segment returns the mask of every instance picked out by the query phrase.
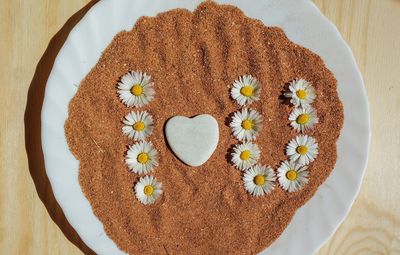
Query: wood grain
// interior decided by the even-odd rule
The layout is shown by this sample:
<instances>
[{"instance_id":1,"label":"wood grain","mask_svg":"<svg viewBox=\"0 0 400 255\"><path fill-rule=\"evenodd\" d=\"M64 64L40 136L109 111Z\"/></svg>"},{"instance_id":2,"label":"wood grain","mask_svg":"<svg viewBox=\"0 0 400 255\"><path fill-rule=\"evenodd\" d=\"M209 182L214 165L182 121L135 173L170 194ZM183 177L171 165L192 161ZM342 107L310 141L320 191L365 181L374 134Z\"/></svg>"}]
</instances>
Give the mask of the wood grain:
<instances>
[{"instance_id":1,"label":"wood grain","mask_svg":"<svg viewBox=\"0 0 400 255\"><path fill-rule=\"evenodd\" d=\"M44 170L40 144L40 112L45 83L55 57L69 32L95 1L81 0L29 0L0 0L0 182L0 254L90 254L91 252L82 242L67 222L55 200ZM370 103L373 133L368 167L359 196L347 218L332 238L319 250L318 255L349 254L400 254L400 210L398 194L400 190L400 70L400 0L315 0L314 2L337 27L352 49L363 74Z\"/></svg>"}]
</instances>

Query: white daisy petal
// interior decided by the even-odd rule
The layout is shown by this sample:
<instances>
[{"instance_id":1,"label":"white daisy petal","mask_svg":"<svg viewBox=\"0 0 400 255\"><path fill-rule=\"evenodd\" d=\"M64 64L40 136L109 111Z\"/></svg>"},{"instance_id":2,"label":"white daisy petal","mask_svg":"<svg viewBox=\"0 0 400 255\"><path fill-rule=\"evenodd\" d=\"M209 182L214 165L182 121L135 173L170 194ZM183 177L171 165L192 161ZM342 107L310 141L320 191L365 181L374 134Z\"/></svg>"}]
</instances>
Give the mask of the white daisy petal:
<instances>
[{"instance_id":1,"label":"white daisy petal","mask_svg":"<svg viewBox=\"0 0 400 255\"><path fill-rule=\"evenodd\" d=\"M261 196L269 193L273 190L275 185L274 183L276 179L275 174L272 168L268 166L255 165L245 171L243 179L244 184L245 188L251 195L256 196Z\"/></svg>"},{"instance_id":2,"label":"white daisy petal","mask_svg":"<svg viewBox=\"0 0 400 255\"><path fill-rule=\"evenodd\" d=\"M289 84L289 91L284 94L287 98L290 98L290 102L296 107L309 105L314 102L314 101L316 97L316 93L314 87L307 81L303 79L296 79Z\"/></svg>"},{"instance_id":3,"label":"white daisy petal","mask_svg":"<svg viewBox=\"0 0 400 255\"><path fill-rule=\"evenodd\" d=\"M256 164L260 157L260 151L258 146L257 145L250 142L246 142L248 143L234 145L233 152L231 155L231 161L234 166L240 170L245 170Z\"/></svg>"},{"instance_id":4,"label":"white daisy petal","mask_svg":"<svg viewBox=\"0 0 400 255\"><path fill-rule=\"evenodd\" d=\"M135 193L137 198L141 203L146 205L153 204L156 200L162 193L162 184L156 180L156 178L152 176L144 176L139 179L135 186Z\"/></svg>"},{"instance_id":5,"label":"white daisy petal","mask_svg":"<svg viewBox=\"0 0 400 255\"><path fill-rule=\"evenodd\" d=\"M317 158L318 152L318 144L315 139L309 136L305 135L300 135L290 141L286 148L286 154L289 158L292 161L297 163L301 165L307 165L311 162L312 162Z\"/></svg>"},{"instance_id":6,"label":"white daisy petal","mask_svg":"<svg viewBox=\"0 0 400 255\"><path fill-rule=\"evenodd\" d=\"M304 133L310 130L317 124L319 120L318 119L316 110L312 107L308 105L309 106L298 107L293 110L289 116L289 120L291 121L290 125L298 132L300 132Z\"/></svg>"},{"instance_id":7,"label":"white daisy petal","mask_svg":"<svg viewBox=\"0 0 400 255\"><path fill-rule=\"evenodd\" d=\"M262 128L262 117L259 113L254 110L250 109L243 109L234 113L232 120L230 124L233 134L238 140L243 141L250 141L255 140L257 135L258 135Z\"/></svg>"},{"instance_id":8,"label":"white daisy petal","mask_svg":"<svg viewBox=\"0 0 400 255\"><path fill-rule=\"evenodd\" d=\"M147 104L154 99L155 92L154 89L154 85L151 81L151 77L146 74L141 72L131 71L121 77L121 81L118 84L118 92L120 100L129 107L139 107L143 106Z\"/></svg>"},{"instance_id":9,"label":"white daisy petal","mask_svg":"<svg viewBox=\"0 0 400 255\"><path fill-rule=\"evenodd\" d=\"M308 177L309 173L307 169L309 167L305 166L302 166L292 161L284 161L278 169L278 180L281 187L285 190L289 192L294 192L299 190L303 188L308 182Z\"/></svg>"},{"instance_id":10,"label":"white daisy petal","mask_svg":"<svg viewBox=\"0 0 400 255\"><path fill-rule=\"evenodd\" d=\"M152 171L158 166L158 152L153 146L151 142L141 141L130 146L126 156L125 162L131 171L137 174L147 174Z\"/></svg>"},{"instance_id":11,"label":"white daisy petal","mask_svg":"<svg viewBox=\"0 0 400 255\"><path fill-rule=\"evenodd\" d=\"M240 77L239 78L239 79L234 82L233 85L231 89L231 97L235 100L236 100L239 105L243 106L259 100L261 92L261 85L259 81L255 78L250 75L245 75Z\"/></svg>"}]
</instances>

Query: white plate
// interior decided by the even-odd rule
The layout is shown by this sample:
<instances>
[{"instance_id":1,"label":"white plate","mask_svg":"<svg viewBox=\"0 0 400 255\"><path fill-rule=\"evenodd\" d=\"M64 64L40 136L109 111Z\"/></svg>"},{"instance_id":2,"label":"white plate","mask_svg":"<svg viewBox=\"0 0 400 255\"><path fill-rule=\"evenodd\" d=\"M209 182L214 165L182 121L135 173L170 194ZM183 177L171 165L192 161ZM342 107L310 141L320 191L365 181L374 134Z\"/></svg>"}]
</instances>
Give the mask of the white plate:
<instances>
[{"instance_id":1,"label":"white plate","mask_svg":"<svg viewBox=\"0 0 400 255\"><path fill-rule=\"evenodd\" d=\"M250 0L221 0L216 2L237 5L248 16L262 20L266 25L282 27L291 40L310 49L322 57L337 79L339 96L344 105L345 123L338 142L338 158L336 166L329 178L320 187L312 199L297 211L292 221L280 237L261 254L313 254L332 235L347 215L356 196L366 167L370 137L370 125L368 103L362 79L351 51L336 29L320 12L310 0L266 0L262 1ZM120 30L130 30L140 16L153 16L159 12L179 7L194 10L201 0L176 1L172 0L152 0L150 5L149 0L102 0L93 7L72 31L58 55L47 83L42 112L42 144L45 160L46 171L51 183L55 197L62 208L68 220L86 244L98 254L124 254L105 233L102 224L94 215L88 201L83 194L78 181L78 162L69 150L64 133L64 124L67 118L68 104L76 92L77 86L98 60L102 52Z\"/></svg>"}]
</instances>

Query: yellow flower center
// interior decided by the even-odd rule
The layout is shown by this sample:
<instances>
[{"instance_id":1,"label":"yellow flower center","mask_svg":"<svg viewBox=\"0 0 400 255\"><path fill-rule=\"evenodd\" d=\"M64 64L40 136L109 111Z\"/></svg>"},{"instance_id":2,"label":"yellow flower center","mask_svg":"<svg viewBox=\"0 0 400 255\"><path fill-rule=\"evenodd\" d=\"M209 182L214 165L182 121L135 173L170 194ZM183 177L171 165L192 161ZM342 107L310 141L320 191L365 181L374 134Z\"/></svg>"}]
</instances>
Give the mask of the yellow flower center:
<instances>
[{"instance_id":1,"label":"yellow flower center","mask_svg":"<svg viewBox=\"0 0 400 255\"><path fill-rule=\"evenodd\" d=\"M245 119L247 120L242 121L241 125L243 129L248 130L252 129L253 127L253 122L251 120Z\"/></svg>"},{"instance_id":2,"label":"yellow flower center","mask_svg":"<svg viewBox=\"0 0 400 255\"><path fill-rule=\"evenodd\" d=\"M304 90L300 90L296 91L296 94L299 99L305 99L307 96L307 92Z\"/></svg>"},{"instance_id":3,"label":"yellow flower center","mask_svg":"<svg viewBox=\"0 0 400 255\"><path fill-rule=\"evenodd\" d=\"M245 86L240 89L240 93L244 96L248 97L253 96L253 87L251 86Z\"/></svg>"},{"instance_id":4,"label":"yellow flower center","mask_svg":"<svg viewBox=\"0 0 400 255\"><path fill-rule=\"evenodd\" d=\"M152 195L154 191L154 187L151 185L146 185L144 188L144 193L146 196L150 196Z\"/></svg>"},{"instance_id":5,"label":"yellow flower center","mask_svg":"<svg viewBox=\"0 0 400 255\"><path fill-rule=\"evenodd\" d=\"M297 117L296 122L301 125L304 124L305 124L309 122L310 116L309 114L303 113L305 114L301 114Z\"/></svg>"},{"instance_id":6,"label":"yellow flower center","mask_svg":"<svg viewBox=\"0 0 400 255\"><path fill-rule=\"evenodd\" d=\"M136 122L133 126L133 129L136 131L141 131L145 129L145 125L144 122L140 121Z\"/></svg>"},{"instance_id":7,"label":"yellow flower center","mask_svg":"<svg viewBox=\"0 0 400 255\"><path fill-rule=\"evenodd\" d=\"M265 176L261 175L257 175L256 177L255 175L254 182L255 184L259 186L263 185L265 182Z\"/></svg>"},{"instance_id":8,"label":"yellow flower center","mask_svg":"<svg viewBox=\"0 0 400 255\"><path fill-rule=\"evenodd\" d=\"M137 157L137 159L139 163L143 164L147 163L147 162L149 159L149 157L147 153L144 152L140 153Z\"/></svg>"},{"instance_id":9,"label":"yellow flower center","mask_svg":"<svg viewBox=\"0 0 400 255\"><path fill-rule=\"evenodd\" d=\"M136 83L133 87L132 85L131 92L132 94L136 96L140 96L143 92L143 87L141 85L137 84Z\"/></svg>"},{"instance_id":10,"label":"yellow flower center","mask_svg":"<svg viewBox=\"0 0 400 255\"><path fill-rule=\"evenodd\" d=\"M298 175L296 171L294 170L289 170L288 172L287 170L286 177L287 179L291 181L296 180Z\"/></svg>"},{"instance_id":11,"label":"yellow flower center","mask_svg":"<svg viewBox=\"0 0 400 255\"><path fill-rule=\"evenodd\" d=\"M250 159L251 155L251 152L248 150L243 150L245 151L241 152L240 157L242 160L246 160Z\"/></svg>"},{"instance_id":12,"label":"yellow flower center","mask_svg":"<svg viewBox=\"0 0 400 255\"><path fill-rule=\"evenodd\" d=\"M308 151L308 150L307 146L301 145L302 146L298 146L296 149L297 153L299 153L301 155L305 155Z\"/></svg>"}]
</instances>

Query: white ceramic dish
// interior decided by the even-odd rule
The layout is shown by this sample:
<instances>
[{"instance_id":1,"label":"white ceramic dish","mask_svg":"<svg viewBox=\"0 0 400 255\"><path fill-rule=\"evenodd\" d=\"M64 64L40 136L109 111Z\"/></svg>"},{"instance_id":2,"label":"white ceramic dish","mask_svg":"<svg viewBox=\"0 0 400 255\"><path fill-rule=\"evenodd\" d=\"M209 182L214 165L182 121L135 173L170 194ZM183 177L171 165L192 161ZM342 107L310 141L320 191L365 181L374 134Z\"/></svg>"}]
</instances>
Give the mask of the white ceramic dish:
<instances>
[{"instance_id":1,"label":"white ceramic dish","mask_svg":"<svg viewBox=\"0 0 400 255\"><path fill-rule=\"evenodd\" d=\"M313 254L335 231L346 216L358 192L366 166L370 139L370 125L368 103L362 79L351 51L334 26L320 12L310 0L266 0L262 1L250 0L220 0L216 2L236 5L244 11L247 16L259 19L267 25L281 27L291 40L310 49L322 57L328 67L335 75L338 81L338 90L340 98L344 102L345 123L338 142L338 159L334 171L309 202L298 210L292 221L280 237L261 254ZM93 7L73 30L59 53L47 83L42 112L42 144L45 160L46 171L51 183L55 197L62 208L68 220L86 244L98 254L124 254L105 233L102 224L94 215L88 201L82 192L78 180L78 162L69 150L64 133L64 123L67 118L68 104L76 92L77 86L98 60L102 52L118 32L131 29L140 16L153 16L160 12L179 7L193 10L202 1L198 0L175 1L169 0L145 0L102 0Z\"/></svg>"}]
</instances>

